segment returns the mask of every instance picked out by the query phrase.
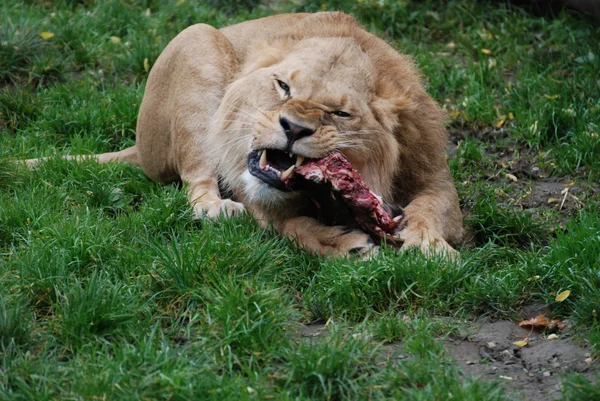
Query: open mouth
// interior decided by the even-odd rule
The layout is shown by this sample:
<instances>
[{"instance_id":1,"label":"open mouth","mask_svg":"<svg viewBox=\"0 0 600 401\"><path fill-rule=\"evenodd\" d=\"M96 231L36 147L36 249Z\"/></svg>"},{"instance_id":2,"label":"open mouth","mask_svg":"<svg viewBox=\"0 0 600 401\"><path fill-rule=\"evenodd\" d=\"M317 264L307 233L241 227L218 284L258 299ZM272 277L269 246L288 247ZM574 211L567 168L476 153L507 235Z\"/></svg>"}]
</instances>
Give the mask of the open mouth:
<instances>
[{"instance_id":1,"label":"open mouth","mask_svg":"<svg viewBox=\"0 0 600 401\"><path fill-rule=\"evenodd\" d=\"M250 154L248 160L248 169L251 174L266 183L280 190L284 191L288 190L286 183L292 175L297 167L301 166L305 159L303 156L274 149L261 149L259 150L253 150Z\"/></svg>"}]
</instances>

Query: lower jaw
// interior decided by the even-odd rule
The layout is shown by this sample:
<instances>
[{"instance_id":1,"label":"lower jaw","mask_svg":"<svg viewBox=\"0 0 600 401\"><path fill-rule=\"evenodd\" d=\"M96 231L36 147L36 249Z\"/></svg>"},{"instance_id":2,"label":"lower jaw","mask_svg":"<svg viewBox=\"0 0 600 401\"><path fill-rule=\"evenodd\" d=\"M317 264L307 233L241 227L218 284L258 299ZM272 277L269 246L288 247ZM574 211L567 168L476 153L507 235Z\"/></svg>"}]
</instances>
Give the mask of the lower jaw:
<instances>
[{"instance_id":1,"label":"lower jaw","mask_svg":"<svg viewBox=\"0 0 600 401\"><path fill-rule=\"evenodd\" d=\"M248 168L249 173L258 179L263 183L273 188L284 192L288 192L290 190L286 186L284 182L280 179L272 172L267 172L259 168L252 168Z\"/></svg>"}]
</instances>

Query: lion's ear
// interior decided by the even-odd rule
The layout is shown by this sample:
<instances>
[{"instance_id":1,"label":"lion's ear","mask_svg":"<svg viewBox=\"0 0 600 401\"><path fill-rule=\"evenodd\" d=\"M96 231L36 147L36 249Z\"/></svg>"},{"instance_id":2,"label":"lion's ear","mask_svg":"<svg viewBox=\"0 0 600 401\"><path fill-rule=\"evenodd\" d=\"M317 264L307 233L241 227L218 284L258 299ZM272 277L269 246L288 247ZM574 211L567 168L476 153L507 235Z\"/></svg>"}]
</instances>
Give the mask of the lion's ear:
<instances>
[{"instance_id":1,"label":"lion's ear","mask_svg":"<svg viewBox=\"0 0 600 401\"><path fill-rule=\"evenodd\" d=\"M271 43L264 40L255 40L249 44L246 56L246 62L242 74L245 75L249 74L259 69L268 67L281 61L284 57L286 50L282 43Z\"/></svg>"}]
</instances>

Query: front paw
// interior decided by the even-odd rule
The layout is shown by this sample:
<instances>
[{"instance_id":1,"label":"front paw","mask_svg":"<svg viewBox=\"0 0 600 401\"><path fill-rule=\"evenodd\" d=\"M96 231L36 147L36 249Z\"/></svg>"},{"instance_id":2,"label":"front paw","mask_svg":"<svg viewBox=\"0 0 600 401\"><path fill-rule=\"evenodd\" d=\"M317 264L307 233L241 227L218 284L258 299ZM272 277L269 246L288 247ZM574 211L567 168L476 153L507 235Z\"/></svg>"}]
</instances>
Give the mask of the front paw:
<instances>
[{"instance_id":1,"label":"front paw","mask_svg":"<svg viewBox=\"0 0 600 401\"><path fill-rule=\"evenodd\" d=\"M458 252L444 239L442 235L435 230L430 228L426 223L417 221L416 222L406 221L401 226L395 235L403 244L400 250L404 251L415 248L420 249L423 254L427 257L432 257L436 255L441 255L453 259L458 256Z\"/></svg>"},{"instance_id":2,"label":"front paw","mask_svg":"<svg viewBox=\"0 0 600 401\"><path fill-rule=\"evenodd\" d=\"M370 236L362 231L341 226L330 227L330 234L332 237L327 237L322 240L322 243L327 249L333 251L329 253L337 255L357 256L363 259L369 259L375 256L379 253L379 248ZM331 241L333 236L334 241Z\"/></svg>"},{"instance_id":3,"label":"front paw","mask_svg":"<svg viewBox=\"0 0 600 401\"><path fill-rule=\"evenodd\" d=\"M193 215L194 219L204 219L206 218L214 220L225 217L231 217L238 214L244 213L246 209L244 205L238 202L233 201L229 199L220 199L216 200L206 201L196 203L193 208Z\"/></svg>"},{"instance_id":4,"label":"front paw","mask_svg":"<svg viewBox=\"0 0 600 401\"><path fill-rule=\"evenodd\" d=\"M357 256L365 260L378 254L379 247L374 242L369 235L360 230L342 226L326 226L314 218L306 217L305 216L292 218L284 222L280 232L298 243L298 245L314 253L326 256Z\"/></svg>"}]
</instances>

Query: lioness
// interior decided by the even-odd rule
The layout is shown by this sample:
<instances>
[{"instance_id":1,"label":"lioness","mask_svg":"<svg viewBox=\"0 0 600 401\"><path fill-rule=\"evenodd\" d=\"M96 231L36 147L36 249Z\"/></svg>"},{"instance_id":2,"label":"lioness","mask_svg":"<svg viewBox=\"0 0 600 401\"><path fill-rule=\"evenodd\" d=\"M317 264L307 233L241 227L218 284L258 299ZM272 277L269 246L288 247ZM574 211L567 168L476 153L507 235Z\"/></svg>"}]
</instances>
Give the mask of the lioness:
<instances>
[{"instance_id":1,"label":"lioness","mask_svg":"<svg viewBox=\"0 0 600 401\"><path fill-rule=\"evenodd\" d=\"M342 226L328 226L305 213L307 198L302 192L284 191L276 185L276 179L289 174L307 158L319 159L334 151L342 152L373 192L379 195L388 210L403 208L403 218L397 236L405 248L419 247L426 253L437 251L454 252L449 244L458 242L464 234L457 196L444 155L447 138L442 112L425 91L413 62L380 39L364 30L352 17L339 11L312 14L287 14L245 22L218 30L205 24L197 24L186 29L169 43L150 71L137 122L136 145L125 150L95 156L100 162L125 161L139 165L149 178L165 184L179 179L185 184L196 216L209 218L249 211L264 224L272 223L278 232L297 241L309 251L324 255L372 254L377 247L366 232ZM258 152L262 169L249 168L249 155Z\"/></svg>"}]
</instances>

